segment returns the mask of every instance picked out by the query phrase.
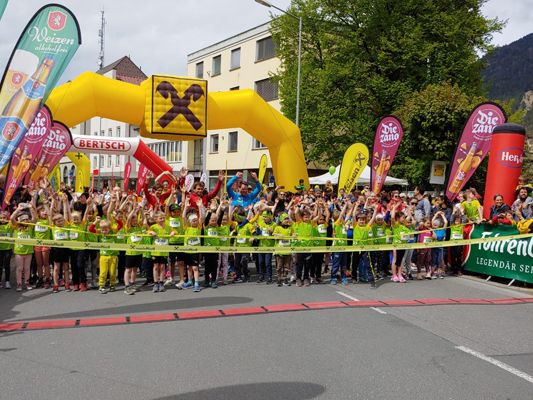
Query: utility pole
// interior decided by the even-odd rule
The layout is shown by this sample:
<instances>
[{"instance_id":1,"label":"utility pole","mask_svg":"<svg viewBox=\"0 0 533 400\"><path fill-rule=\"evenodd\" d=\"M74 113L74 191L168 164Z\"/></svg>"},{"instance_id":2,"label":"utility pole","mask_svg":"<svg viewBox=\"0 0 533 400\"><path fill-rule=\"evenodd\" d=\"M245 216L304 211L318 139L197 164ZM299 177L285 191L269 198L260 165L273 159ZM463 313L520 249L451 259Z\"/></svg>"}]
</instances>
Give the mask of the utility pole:
<instances>
[{"instance_id":1,"label":"utility pole","mask_svg":"<svg viewBox=\"0 0 533 400\"><path fill-rule=\"evenodd\" d=\"M105 42L105 30L106 22L103 8L100 12L101 14L101 26L98 33L100 50L99 53L98 60L98 64L100 70L104 67Z\"/></svg>"}]
</instances>

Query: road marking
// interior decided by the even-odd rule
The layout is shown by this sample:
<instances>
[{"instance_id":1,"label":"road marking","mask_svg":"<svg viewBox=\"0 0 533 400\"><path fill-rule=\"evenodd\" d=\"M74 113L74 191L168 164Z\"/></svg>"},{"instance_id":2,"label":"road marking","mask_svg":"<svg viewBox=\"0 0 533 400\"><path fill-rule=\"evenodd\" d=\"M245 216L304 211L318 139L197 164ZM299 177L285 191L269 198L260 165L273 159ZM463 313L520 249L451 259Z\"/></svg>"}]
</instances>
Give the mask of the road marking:
<instances>
[{"instance_id":1,"label":"road marking","mask_svg":"<svg viewBox=\"0 0 533 400\"><path fill-rule=\"evenodd\" d=\"M343 292L339 291L336 291L336 293L340 294L340 295L345 297L351 300L356 301L360 301L360 300Z\"/></svg>"},{"instance_id":2,"label":"road marking","mask_svg":"<svg viewBox=\"0 0 533 400\"><path fill-rule=\"evenodd\" d=\"M370 309L371 309L378 312L378 313L382 314L386 314L388 313L384 311L379 308L375 307L370 307Z\"/></svg>"},{"instance_id":3,"label":"road marking","mask_svg":"<svg viewBox=\"0 0 533 400\"><path fill-rule=\"evenodd\" d=\"M523 379L533 384L533 377L524 372L517 369L505 363L491 357L485 355L469 348L462 346L456 346L456 350L457 349L474 356L480 359L490 363L502 369Z\"/></svg>"}]
</instances>

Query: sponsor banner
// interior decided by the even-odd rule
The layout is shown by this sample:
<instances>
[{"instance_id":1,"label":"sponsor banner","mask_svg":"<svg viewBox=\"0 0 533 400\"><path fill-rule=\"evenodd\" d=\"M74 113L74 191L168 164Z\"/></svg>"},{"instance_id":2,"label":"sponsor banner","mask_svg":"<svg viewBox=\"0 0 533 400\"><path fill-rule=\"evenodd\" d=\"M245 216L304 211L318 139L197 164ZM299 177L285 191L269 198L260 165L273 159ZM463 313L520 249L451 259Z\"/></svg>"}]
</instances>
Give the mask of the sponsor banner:
<instances>
[{"instance_id":1,"label":"sponsor banner","mask_svg":"<svg viewBox=\"0 0 533 400\"><path fill-rule=\"evenodd\" d=\"M363 144L357 143L350 146L346 151L340 168L338 185L339 191L342 189L347 193L351 191L355 185L359 177L367 165L369 157L369 153L368 148Z\"/></svg>"},{"instance_id":2,"label":"sponsor banner","mask_svg":"<svg viewBox=\"0 0 533 400\"><path fill-rule=\"evenodd\" d=\"M139 167L137 182L136 191L136 192L139 196L144 187L149 170L148 169L145 165L141 163Z\"/></svg>"},{"instance_id":3,"label":"sponsor banner","mask_svg":"<svg viewBox=\"0 0 533 400\"><path fill-rule=\"evenodd\" d=\"M380 121L377 128L373 145L371 173L371 188L374 193L379 193L384 184L385 180L387 176L403 137L403 128L399 119L393 116L385 116Z\"/></svg>"},{"instance_id":4,"label":"sponsor banner","mask_svg":"<svg viewBox=\"0 0 533 400\"><path fill-rule=\"evenodd\" d=\"M109 137L93 137L81 135L75 135L73 138L73 147L70 151L77 151L89 153L93 152L98 153L104 153L133 155L137 149L138 145L138 139L132 138L121 138L121 139Z\"/></svg>"},{"instance_id":5,"label":"sponsor banner","mask_svg":"<svg viewBox=\"0 0 533 400\"><path fill-rule=\"evenodd\" d=\"M66 8L59 5L49 5L41 8L32 18L21 35L9 60L0 85L0 169L8 162L39 111L64 70L74 55L81 42L79 26L75 16Z\"/></svg>"},{"instance_id":6,"label":"sponsor banner","mask_svg":"<svg viewBox=\"0 0 533 400\"><path fill-rule=\"evenodd\" d=\"M260 183L263 183L264 177L265 176L268 165L268 158L266 154L263 154L261 157L259 164L259 168L258 179Z\"/></svg>"},{"instance_id":7,"label":"sponsor banner","mask_svg":"<svg viewBox=\"0 0 533 400\"><path fill-rule=\"evenodd\" d=\"M124 172L124 182L123 189L126 193L128 191L130 175L131 175L131 164L128 160L128 162L126 162Z\"/></svg>"},{"instance_id":8,"label":"sponsor banner","mask_svg":"<svg viewBox=\"0 0 533 400\"><path fill-rule=\"evenodd\" d=\"M0 20L2 17L8 2L8 0L0 0Z\"/></svg>"},{"instance_id":9,"label":"sponsor banner","mask_svg":"<svg viewBox=\"0 0 533 400\"><path fill-rule=\"evenodd\" d=\"M446 196L450 201L454 200L459 193L488 153L491 147L492 133L495 127L506 122L506 117L504 112L498 104L488 102L479 104L471 113L464 128L452 163L446 191Z\"/></svg>"},{"instance_id":10,"label":"sponsor banner","mask_svg":"<svg viewBox=\"0 0 533 400\"><path fill-rule=\"evenodd\" d=\"M480 243L468 245L464 266L465 270L476 272L491 276L496 276L531 283L533 283L533 235L527 235L517 236L518 231L515 226L503 225L485 225L475 225L470 234L470 240L482 240ZM501 241L502 236L507 238Z\"/></svg>"}]
</instances>

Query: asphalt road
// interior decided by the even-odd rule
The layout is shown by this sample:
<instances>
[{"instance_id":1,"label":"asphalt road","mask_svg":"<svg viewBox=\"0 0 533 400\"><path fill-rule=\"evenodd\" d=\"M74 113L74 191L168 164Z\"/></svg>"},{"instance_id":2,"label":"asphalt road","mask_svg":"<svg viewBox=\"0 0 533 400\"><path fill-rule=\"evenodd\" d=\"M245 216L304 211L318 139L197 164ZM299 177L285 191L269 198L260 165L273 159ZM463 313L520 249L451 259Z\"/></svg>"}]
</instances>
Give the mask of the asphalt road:
<instances>
[{"instance_id":1,"label":"asphalt road","mask_svg":"<svg viewBox=\"0 0 533 400\"><path fill-rule=\"evenodd\" d=\"M343 308L142 324L0 333L0 399L151 399L155 400L266 399L527 399L533 399L533 356L533 307L533 303L510 305L444 305L385 308ZM228 308L320 301L382 299L533 297L533 292L520 291L465 278L450 278L442 281L412 282L405 284L382 283L376 291L364 285L335 286L323 285L306 288L265 286L252 283L228 286L196 293L172 290L159 294L141 292L131 297L118 292L101 295L95 292L53 294L38 290L21 294L4 290L0 291L0 321L24 321L42 319L60 319Z\"/></svg>"}]
</instances>

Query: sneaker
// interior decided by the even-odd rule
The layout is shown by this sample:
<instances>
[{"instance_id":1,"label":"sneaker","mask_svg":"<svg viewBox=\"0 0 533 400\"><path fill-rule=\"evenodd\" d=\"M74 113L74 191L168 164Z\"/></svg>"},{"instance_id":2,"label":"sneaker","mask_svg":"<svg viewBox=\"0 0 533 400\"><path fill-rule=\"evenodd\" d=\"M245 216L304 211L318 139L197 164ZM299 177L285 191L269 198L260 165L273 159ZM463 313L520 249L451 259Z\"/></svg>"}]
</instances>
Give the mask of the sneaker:
<instances>
[{"instance_id":1,"label":"sneaker","mask_svg":"<svg viewBox=\"0 0 533 400\"><path fill-rule=\"evenodd\" d=\"M440 279L444 279L444 274L440 274L439 277Z\"/></svg>"},{"instance_id":2,"label":"sneaker","mask_svg":"<svg viewBox=\"0 0 533 400\"><path fill-rule=\"evenodd\" d=\"M163 283L159 283L159 292L165 292L166 290Z\"/></svg>"},{"instance_id":3,"label":"sneaker","mask_svg":"<svg viewBox=\"0 0 533 400\"><path fill-rule=\"evenodd\" d=\"M5 284L4 288L7 289L11 289L11 285L9 281L6 281Z\"/></svg>"},{"instance_id":4,"label":"sneaker","mask_svg":"<svg viewBox=\"0 0 533 400\"><path fill-rule=\"evenodd\" d=\"M111 292L115 292L116 288L115 290L115 286L110 286L109 291Z\"/></svg>"},{"instance_id":5,"label":"sneaker","mask_svg":"<svg viewBox=\"0 0 533 400\"><path fill-rule=\"evenodd\" d=\"M65 291L69 292L73 291L72 290L70 286L71 285L66 284L68 285L65 285Z\"/></svg>"},{"instance_id":6,"label":"sneaker","mask_svg":"<svg viewBox=\"0 0 533 400\"><path fill-rule=\"evenodd\" d=\"M55 285L53 285L53 291L51 292L56 293L60 292L59 291L59 286Z\"/></svg>"},{"instance_id":7,"label":"sneaker","mask_svg":"<svg viewBox=\"0 0 533 400\"><path fill-rule=\"evenodd\" d=\"M108 293L108 289L105 288L105 287L101 287L100 286L99 291L101 294L105 294ZM54 293L55 291L55 286L54 288Z\"/></svg>"},{"instance_id":8,"label":"sneaker","mask_svg":"<svg viewBox=\"0 0 533 400\"><path fill-rule=\"evenodd\" d=\"M87 285L86 283L81 283L80 286L79 290L81 291L79 292L84 292L88 290Z\"/></svg>"},{"instance_id":9,"label":"sneaker","mask_svg":"<svg viewBox=\"0 0 533 400\"><path fill-rule=\"evenodd\" d=\"M258 282L255 282L259 284L264 282L265 280L266 279L262 276L260 276L257 281Z\"/></svg>"},{"instance_id":10,"label":"sneaker","mask_svg":"<svg viewBox=\"0 0 533 400\"><path fill-rule=\"evenodd\" d=\"M166 286L171 286L173 283L174 285L174 283L173 279L169 277L169 278L166 279L163 285Z\"/></svg>"},{"instance_id":11,"label":"sneaker","mask_svg":"<svg viewBox=\"0 0 533 400\"><path fill-rule=\"evenodd\" d=\"M304 285L305 287L309 287L311 283L309 279L305 279L304 281Z\"/></svg>"},{"instance_id":12,"label":"sneaker","mask_svg":"<svg viewBox=\"0 0 533 400\"><path fill-rule=\"evenodd\" d=\"M33 287L31 285L27 284L26 283L25 290L26 290L30 291L28 290L33 290Z\"/></svg>"},{"instance_id":13,"label":"sneaker","mask_svg":"<svg viewBox=\"0 0 533 400\"><path fill-rule=\"evenodd\" d=\"M176 282L175 286L178 290L182 290L184 287L185 282L183 281L181 281L177 283Z\"/></svg>"},{"instance_id":14,"label":"sneaker","mask_svg":"<svg viewBox=\"0 0 533 400\"><path fill-rule=\"evenodd\" d=\"M297 287L301 287L302 285L302 281L299 279L296 280L296 285Z\"/></svg>"},{"instance_id":15,"label":"sneaker","mask_svg":"<svg viewBox=\"0 0 533 400\"><path fill-rule=\"evenodd\" d=\"M435 280L433 279L437 279L437 275L435 274L433 275L432 275L430 279Z\"/></svg>"},{"instance_id":16,"label":"sneaker","mask_svg":"<svg viewBox=\"0 0 533 400\"><path fill-rule=\"evenodd\" d=\"M290 283L291 281L291 283L296 281L296 277L293 275L291 275L289 281Z\"/></svg>"},{"instance_id":17,"label":"sneaker","mask_svg":"<svg viewBox=\"0 0 533 400\"><path fill-rule=\"evenodd\" d=\"M391 281L394 282L400 282L400 278L396 275L394 275L391 277Z\"/></svg>"},{"instance_id":18,"label":"sneaker","mask_svg":"<svg viewBox=\"0 0 533 400\"><path fill-rule=\"evenodd\" d=\"M159 284L155 283L157 284L154 284L152 288L152 292L155 293L159 292Z\"/></svg>"},{"instance_id":19,"label":"sneaker","mask_svg":"<svg viewBox=\"0 0 533 400\"><path fill-rule=\"evenodd\" d=\"M131 295L133 295L135 293L131 288L130 286L126 286L124 290L124 294Z\"/></svg>"},{"instance_id":20,"label":"sneaker","mask_svg":"<svg viewBox=\"0 0 533 400\"><path fill-rule=\"evenodd\" d=\"M193 292L200 292L202 290L199 284L195 284L194 287Z\"/></svg>"},{"instance_id":21,"label":"sneaker","mask_svg":"<svg viewBox=\"0 0 533 400\"><path fill-rule=\"evenodd\" d=\"M397 276L398 280L398 282L402 283L406 283L407 281L402 275L398 275L400 276Z\"/></svg>"},{"instance_id":22,"label":"sneaker","mask_svg":"<svg viewBox=\"0 0 533 400\"><path fill-rule=\"evenodd\" d=\"M234 279L234 281L232 282L237 283L243 283L244 281L243 279L239 277L239 278Z\"/></svg>"},{"instance_id":23,"label":"sneaker","mask_svg":"<svg viewBox=\"0 0 533 400\"><path fill-rule=\"evenodd\" d=\"M79 291L79 285L75 284L74 286L73 284L73 291Z\"/></svg>"},{"instance_id":24,"label":"sneaker","mask_svg":"<svg viewBox=\"0 0 533 400\"><path fill-rule=\"evenodd\" d=\"M273 280L271 278L267 280L266 283L268 285L269 285L273 284Z\"/></svg>"},{"instance_id":25,"label":"sneaker","mask_svg":"<svg viewBox=\"0 0 533 400\"><path fill-rule=\"evenodd\" d=\"M322 279L320 278L315 278L315 283L318 284L322 284Z\"/></svg>"},{"instance_id":26,"label":"sneaker","mask_svg":"<svg viewBox=\"0 0 533 400\"><path fill-rule=\"evenodd\" d=\"M283 282L283 286L291 287L289 286L291 286L291 282L288 280L287 280Z\"/></svg>"},{"instance_id":27,"label":"sneaker","mask_svg":"<svg viewBox=\"0 0 533 400\"><path fill-rule=\"evenodd\" d=\"M277 286L280 287L283 285L281 280L278 280L277 282Z\"/></svg>"},{"instance_id":28,"label":"sneaker","mask_svg":"<svg viewBox=\"0 0 533 400\"><path fill-rule=\"evenodd\" d=\"M211 284L211 288L215 289L218 288L217 282L215 281L214 280Z\"/></svg>"},{"instance_id":29,"label":"sneaker","mask_svg":"<svg viewBox=\"0 0 533 400\"><path fill-rule=\"evenodd\" d=\"M193 287L193 284L189 281L187 282L185 282L182 286L183 289L188 289Z\"/></svg>"},{"instance_id":30,"label":"sneaker","mask_svg":"<svg viewBox=\"0 0 533 400\"><path fill-rule=\"evenodd\" d=\"M347 284L348 286L348 280L345 276L345 278L342 278L342 285L346 286Z\"/></svg>"},{"instance_id":31,"label":"sneaker","mask_svg":"<svg viewBox=\"0 0 533 400\"><path fill-rule=\"evenodd\" d=\"M337 279L333 278L330 280L330 284L333 285L337 285Z\"/></svg>"},{"instance_id":32,"label":"sneaker","mask_svg":"<svg viewBox=\"0 0 533 400\"><path fill-rule=\"evenodd\" d=\"M17 284L16 290L17 292L21 292L22 290L22 286L21 284Z\"/></svg>"}]
</instances>

